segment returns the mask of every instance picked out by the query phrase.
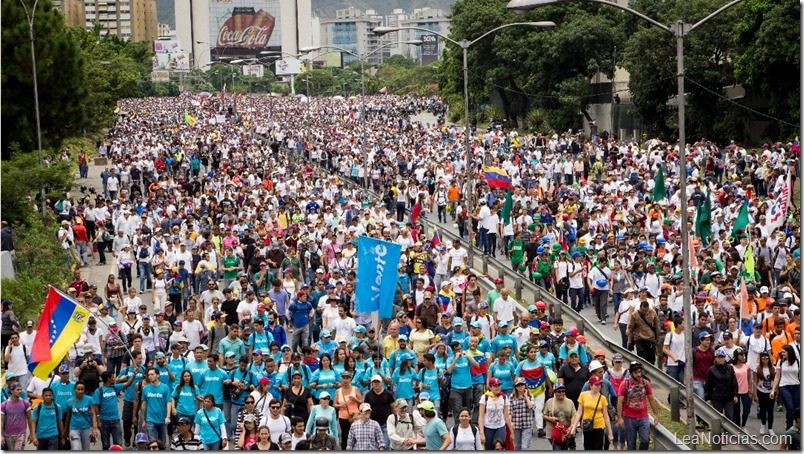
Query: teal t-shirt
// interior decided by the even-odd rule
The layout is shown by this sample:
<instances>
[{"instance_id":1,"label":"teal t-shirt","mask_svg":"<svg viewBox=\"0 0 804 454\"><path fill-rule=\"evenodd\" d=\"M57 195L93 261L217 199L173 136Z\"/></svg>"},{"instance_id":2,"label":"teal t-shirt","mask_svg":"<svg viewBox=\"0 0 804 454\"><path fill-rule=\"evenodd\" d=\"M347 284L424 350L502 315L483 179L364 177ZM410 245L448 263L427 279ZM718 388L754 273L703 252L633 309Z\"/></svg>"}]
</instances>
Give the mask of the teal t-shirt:
<instances>
[{"instance_id":1,"label":"teal t-shirt","mask_svg":"<svg viewBox=\"0 0 804 454\"><path fill-rule=\"evenodd\" d=\"M171 394L167 385L160 382L159 385L150 384L143 387L142 394L142 399L146 404L146 414L145 418L146 422L158 424L164 424L167 417L167 407L168 403L171 399Z\"/></svg>"},{"instance_id":2,"label":"teal t-shirt","mask_svg":"<svg viewBox=\"0 0 804 454\"><path fill-rule=\"evenodd\" d=\"M201 376L205 371L209 370L206 360L200 362L192 361L187 364L186 369L190 371L193 377L194 383L201 385Z\"/></svg>"},{"instance_id":3,"label":"teal t-shirt","mask_svg":"<svg viewBox=\"0 0 804 454\"><path fill-rule=\"evenodd\" d=\"M124 401L129 402L134 402L136 397L136 385L144 379L145 366L138 366L138 370L133 366L126 366L120 373L119 378L126 377L136 372L136 376L130 386L124 388Z\"/></svg>"},{"instance_id":4,"label":"teal t-shirt","mask_svg":"<svg viewBox=\"0 0 804 454\"><path fill-rule=\"evenodd\" d=\"M235 354L234 359L235 364L239 364L240 357L246 354L246 350L245 345L242 340L237 336L234 341L231 341L228 336L220 341L218 348L219 354L225 356L226 353L231 352Z\"/></svg>"},{"instance_id":5,"label":"teal t-shirt","mask_svg":"<svg viewBox=\"0 0 804 454\"><path fill-rule=\"evenodd\" d=\"M220 368L213 370L208 369L204 372L203 372L199 381L199 385L202 395L212 394L214 396L216 404L223 404L223 381L229 379L229 374Z\"/></svg>"},{"instance_id":6,"label":"teal t-shirt","mask_svg":"<svg viewBox=\"0 0 804 454\"><path fill-rule=\"evenodd\" d=\"M335 392L337 389L334 385L339 378L334 370L323 370L319 369L314 373L311 381L319 385L325 385L325 388L317 389L312 390L314 397L319 398L321 392L327 391L334 399Z\"/></svg>"},{"instance_id":7,"label":"teal t-shirt","mask_svg":"<svg viewBox=\"0 0 804 454\"><path fill-rule=\"evenodd\" d=\"M166 367L162 367L156 364L153 366L159 373L159 379L160 383L164 384L170 388L171 388L172 384L168 370L170 370ZM180 376L176 376L177 380L180 379Z\"/></svg>"},{"instance_id":8,"label":"teal t-shirt","mask_svg":"<svg viewBox=\"0 0 804 454\"><path fill-rule=\"evenodd\" d=\"M202 443L207 445L215 443L221 440L221 431L220 426L226 422L223 412L218 407L213 407L211 410L201 409L197 412L194 420L196 425L200 426L199 435Z\"/></svg>"},{"instance_id":9,"label":"teal t-shirt","mask_svg":"<svg viewBox=\"0 0 804 454\"><path fill-rule=\"evenodd\" d=\"M445 422L439 418L434 418L433 420L427 423L423 431L426 443L426 449L430 451L437 451L444 444L443 435L448 432Z\"/></svg>"},{"instance_id":10,"label":"teal t-shirt","mask_svg":"<svg viewBox=\"0 0 804 454\"><path fill-rule=\"evenodd\" d=\"M247 368L245 372L238 367L229 373L229 378L234 382L242 382L247 387L236 397L232 397L231 400L233 404L243 405L246 396L250 393L249 386L253 386L257 387L259 384L259 378L257 378Z\"/></svg>"},{"instance_id":11,"label":"teal t-shirt","mask_svg":"<svg viewBox=\"0 0 804 454\"><path fill-rule=\"evenodd\" d=\"M113 421L120 420L120 416L117 397L120 392L123 391L123 383L119 384L115 384L109 387L102 386L97 389L92 397L99 407L99 419L102 421Z\"/></svg>"},{"instance_id":12,"label":"teal t-shirt","mask_svg":"<svg viewBox=\"0 0 804 454\"><path fill-rule=\"evenodd\" d=\"M36 426L36 436L40 439L58 436L58 427L57 422L62 416L56 412L61 413L62 411L62 407L57 407L54 400L49 406L42 403L32 410L32 419L37 422Z\"/></svg>"},{"instance_id":13,"label":"teal t-shirt","mask_svg":"<svg viewBox=\"0 0 804 454\"><path fill-rule=\"evenodd\" d=\"M171 357L168 358L167 366L170 371L174 374L175 378L175 382L171 382L170 385L171 389L177 385L181 379L181 374L186 368L189 363L188 359L182 356L178 357L180 358L174 359ZM159 381L162 381L161 376Z\"/></svg>"},{"instance_id":14,"label":"teal t-shirt","mask_svg":"<svg viewBox=\"0 0 804 454\"><path fill-rule=\"evenodd\" d=\"M419 372L418 378L417 378L421 385L426 385L430 388L421 388L428 393L431 401L436 401L441 399L440 390L440 384L438 380L439 377L443 377L443 371L435 367L431 370L425 367L423 367Z\"/></svg>"},{"instance_id":15,"label":"teal t-shirt","mask_svg":"<svg viewBox=\"0 0 804 454\"><path fill-rule=\"evenodd\" d=\"M80 401L76 400L75 396L68 400L69 409L73 412L70 421L70 430L77 430L90 429L92 426L92 416L90 408L95 404L94 400L91 397L84 395Z\"/></svg>"},{"instance_id":16,"label":"teal t-shirt","mask_svg":"<svg viewBox=\"0 0 804 454\"><path fill-rule=\"evenodd\" d=\"M176 410L179 415L193 415L197 412L196 397L201 395L197 386L184 386L174 390L172 394Z\"/></svg>"},{"instance_id":17,"label":"teal t-shirt","mask_svg":"<svg viewBox=\"0 0 804 454\"><path fill-rule=\"evenodd\" d=\"M392 381L395 385L395 392L394 394L396 398L408 399L412 399L415 394L413 383L417 376L413 369L409 369L401 374L399 368L393 372Z\"/></svg>"},{"instance_id":18,"label":"teal t-shirt","mask_svg":"<svg viewBox=\"0 0 804 454\"><path fill-rule=\"evenodd\" d=\"M509 347L515 352L517 349L517 342L515 337L510 334L504 335L497 335L491 343L491 350L496 356L502 348Z\"/></svg>"},{"instance_id":19,"label":"teal t-shirt","mask_svg":"<svg viewBox=\"0 0 804 454\"><path fill-rule=\"evenodd\" d=\"M501 390L506 391L513 390L514 386L513 379L516 367L512 362L508 361L504 364L500 364L497 360L489 368L489 372L490 376L499 379L501 383Z\"/></svg>"},{"instance_id":20,"label":"teal t-shirt","mask_svg":"<svg viewBox=\"0 0 804 454\"><path fill-rule=\"evenodd\" d=\"M456 365L453 370L452 376L451 387L455 389L467 389L472 387L472 379L469 360L463 356L457 359Z\"/></svg>"},{"instance_id":21,"label":"teal t-shirt","mask_svg":"<svg viewBox=\"0 0 804 454\"><path fill-rule=\"evenodd\" d=\"M75 395L74 389L75 387L75 382L70 381L64 385L61 381L54 381L50 386L53 391L54 397L54 401L58 406L63 415L68 408L67 401Z\"/></svg>"},{"instance_id":22,"label":"teal t-shirt","mask_svg":"<svg viewBox=\"0 0 804 454\"><path fill-rule=\"evenodd\" d=\"M258 333L255 331L249 336L248 341L248 347L252 348L252 351L258 349L263 350L267 350L274 339L272 334L264 330L263 333Z\"/></svg>"}]
</instances>

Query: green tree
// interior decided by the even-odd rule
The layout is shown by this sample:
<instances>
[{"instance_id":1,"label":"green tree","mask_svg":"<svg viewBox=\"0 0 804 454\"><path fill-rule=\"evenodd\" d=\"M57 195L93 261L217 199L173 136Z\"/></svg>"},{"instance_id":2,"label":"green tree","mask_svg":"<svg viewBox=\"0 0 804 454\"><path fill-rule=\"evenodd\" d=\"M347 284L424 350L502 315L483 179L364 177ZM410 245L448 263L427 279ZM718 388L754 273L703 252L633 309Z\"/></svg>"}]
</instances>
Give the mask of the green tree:
<instances>
[{"instance_id":1,"label":"green tree","mask_svg":"<svg viewBox=\"0 0 804 454\"><path fill-rule=\"evenodd\" d=\"M735 62L735 77L746 87L757 91L769 101L769 113L790 123L797 125L800 117L799 102L801 94L799 84L800 72L800 40L798 22L794 19L798 17L800 5L796 0L745 0L742 4L744 15L736 27L735 40L742 53ZM768 135L775 136L792 134L796 128L792 126L775 123Z\"/></svg>"},{"instance_id":2,"label":"green tree","mask_svg":"<svg viewBox=\"0 0 804 454\"><path fill-rule=\"evenodd\" d=\"M40 0L35 11L34 31L41 124L43 147L58 147L65 138L86 127L88 123L83 105L88 93L83 55L79 46L72 34L66 29L62 15L54 8L51 0ZM30 40L26 14L19 0L2 0L2 114L2 159L10 158L11 143L17 143L21 152L36 149L36 127ZM32 6L31 1L21 0Z\"/></svg>"}]
</instances>

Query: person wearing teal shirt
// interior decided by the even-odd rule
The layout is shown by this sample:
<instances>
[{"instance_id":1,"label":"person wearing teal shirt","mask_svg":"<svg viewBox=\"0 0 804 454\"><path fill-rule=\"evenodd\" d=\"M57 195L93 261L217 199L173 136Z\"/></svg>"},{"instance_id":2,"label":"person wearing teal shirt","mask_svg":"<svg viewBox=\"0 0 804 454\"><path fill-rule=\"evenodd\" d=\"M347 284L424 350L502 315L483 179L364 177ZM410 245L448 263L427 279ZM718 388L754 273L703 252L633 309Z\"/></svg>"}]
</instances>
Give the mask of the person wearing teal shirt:
<instances>
[{"instance_id":1,"label":"person wearing teal shirt","mask_svg":"<svg viewBox=\"0 0 804 454\"><path fill-rule=\"evenodd\" d=\"M69 437L72 451L88 451L90 448L90 437L93 435L97 437L97 416L94 406L94 400L90 397L85 395L85 385L81 382L77 382L75 386L75 395L67 401L68 409L66 413L66 426L69 430Z\"/></svg>"},{"instance_id":2,"label":"person wearing teal shirt","mask_svg":"<svg viewBox=\"0 0 804 454\"><path fill-rule=\"evenodd\" d=\"M231 437L235 437L234 436L238 415L245 405L245 398L259 385L259 379L254 376L248 369L248 357L242 356L239 360L238 367L229 372L229 378L224 381L224 385L231 385L229 409L228 415L225 411L224 413L228 418L229 427L227 429ZM235 356L231 352L226 355Z\"/></svg>"},{"instance_id":3,"label":"person wearing teal shirt","mask_svg":"<svg viewBox=\"0 0 804 454\"><path fill-rule=\"evenodd\" d=\"M59 369L60 380L51 383L50 387L53 391L54 401L58 406L62 414L61 419L63 419L68 407L67 406L67 402L74 394L75 382L69 380L70 370L68 365L62 365ZM64 430L68 430L66 426Z\"/></svg>"},{"instance_id":4,"label":"person wearing teal shirt","mask_svg":"<svg viewBox=\"0 0 804 454\"><path fill-rule=\"evenodd\" d=\"M239 329L238 325L232 324L229 328L229 334L221 340L218 346L218 354L223 355L230 352L234 353L235 363L239 362L240 357L247 354L247 349L243 340L238 337Z\"/></svg>"},{"instance_id":5,"label":"person wearing teal shirt","mask_svg":"<svg viewBox=\"0 0 804 454\"><path fill-rule=\"evenodd\" d=\"M171 398L171 393L167 385L159 381L160 373L156 368L152 367L147 372L150 383L143 387L141 394L142 400L143 410L145 414L145 423L146 431L150 440L160 440L165 447L167 440L167 426L170 420L168 415L172 414L172 410L173 402Z\"/></svg>"},{"instance_id":6,"label":"person wearing teal shirt","mask_svg":"<svg viewBox=\"0 0 804 454\"><path fill-rule=\"evenodd\" d=\"M331 334L329 330L323 329L320 334L320 340L313 345L317 346L319 351L318 355L319 361L324 354L332 355L335 350L338 346L337 342L332 341Z\"/></svg>"},{"instance_id":7,"label":"person wearing teal shirt","mask_svg":"<svg viewBox=\"0 0 804 454\"><path fill-rule=\"evenodd\" d=\"M171 355L167 359L167 367L173 374L174 378L170 383L171 388L175 387L179 380L183 371L187 369L189 362L187 358L181 355L181 346L178 344L174 344L170 347L171 351Z\"/></svg>"},{"instance_id":8,"label":"person wearing teal shirt","mask_svg":"<svg viewBox=\"0 0 804 454\"><path fill-rule=\"evenodd\" d=\"M381 353L371 357L371 362L367 365L365 373L361 375L360 382L361 385L368 390L371 388L370 378L375 375L380 375L383 379L382 383L384 388L388 388L385 379L392 377L388 367L388 362Z\"/></svg>"},{"instance_id":9,"label":"person wearing teal shirt","mask_svg":"<svg viewBox=\"0 0 804 454\"><path fill-rule=\"evenodd\" d=\"M198 403L200 392L198 388L194 383L193 377L189 370L184 370L180 376L179 381L172 391L172 397L174 401L174 413L177 418L186 417L193 423L195 415L198 410Z\"/></svg>"},{"instance_id":10,"label":"person wearing teal shirt","mask_svg":"<svg viewBox=\"0 0 804 454\"><path fill-rule=\"evenodd\" d=\"M143 360L142 352L138 350L132 351L133 359L133 364L123 368L118 376L117 383L124 383L123 408L122 420L123 426L123 438L126 445L131 445L134 411L134 404L136 397L136 392L137 384L144 379L145 368L142 364Z\"/></svg>"},{"instance_id":11,"label":"person wearing teal shirt","mask_svg":"<svg viewBox=\"0 0 804 454\"><path fill-rule=\"evenodd\" d=\"M423 434L425 438L426 450L431 451L445 450L449 447L450 441L450 435L445 423L442 419L436 418L435 407L432 401L424 401L418 405L418 409L422 411L427 422L424 428Z\"/></svg>"},{"instance_id":12,"label":"person wearing teal shirt","mask_svg":"<svg viewBox=\"0 0 804 454\"><path fill-rule=\"evenodd\" d=\"M499 326L499 330L496 337L492 341L490 345L490 350L495 356L499 355L500 350L507 347L512 349L512 351L516 351L517 347L517 343L516 338L509 333L509 327L507 323L504 323Z\"/></svg>"},{"instance_id":13,"label":"person wearing teal shirt","mask_svg":"<svg viewBox=\"0 0 804 454\"><path fill-rule=\"evenodd\" d=\"M326 354L321 357L319 370L314 373L311 382L311 386L313 395L317 400L322 392L327 390L332 396L340 385L339 378L332 367L331 359L329 354Z\"/></svg>"},{"instance_id":14,"label":"person wearing teal shirt","mask_svg":"<svg viewBox=\"0 0 804 454\"><path fill-rule=\"evenodd\" d=\"M301 363L301 356L297 353L294 352L291 357L291 364L279 378L283 393L290 385L292 376L295 372L299 372L302 377L302 386L307 387L308 388L314 374L307 365Z\"/></svg>"},{"instance_id":15,"label":"person wearing teal shirt","mask_svg":"<svg viewBox=\"0 0 804 454\"><path fill-rule=\"evenodd\" d=\"M472 357L465 354L459 342L455 341L451 346L454 353L453 360L447 368L445 372L452 375L451 382L451 389L449 398L453 413L455 425L459 424L459 416L461 408L466 407L471 409L474 403L473 396L471 366L479 367L478 363Z\"/></svg>"},{"instance_id":16,"label":"person wearing teal shirt","mask_svg":"<svg viewBox=\"0 0 804 454\"><path fill-rule=\"evenodd\" d=\"M436 360L435 356L430 353L423 354L422 366L419 371L416 381L419 385L423 392L427 392L429 396L429 400L433 402L435 407L438 411L442 397L440 390L445 381L443 370L438 369L435 364Z\"/></svg>"},{"instance_id":17,"label":"person wearing teal shirt","mask_svg":"<svg viewBox=\"0 0 804 454\"><path fill-rule=\"evenodd\" d=\"M208 369L201 373L198 383L200 390L203 395L212 395L215 399L215 406L221 409L223 408L223 381L229 379L228 373L217 367L219 359L217 354L213 353L208 355L207 362Z\"/></svg>"},{"instance_id":18,"label":"person wearing teal shirt","mask_svg":"<svg viewBox=\"0 0 804 454\"><path fill-rule=\"evenodd\" d=\"M173 384L177 378L175 374L170 370L167 364L165 354L162 352L157 352L155 356L155 362L153 367L156 368L159 373L159 378L160 382L171 388Z\"/></svg>"},{"instance_id":19,"label":"person wearing teal shirt","mask_svg":"<svg viewBox=\"0 0 804 454\"><path fill-rule=\"evenodd\" d=\"M42 397L43 401L32 411L32 418L35 423L35 427L34 432L39 443L38 448L41 450L59 450L60 435L64 430L61 417L62 409L55 403L52 388L45 388L42 392Z\"/></svg>"},{"instance_id":20,"label":"person wearing teal shirt","mask_svg":"<svg viewBox=\"0 0 804 454\"><path fill-rule=\"evenodd\" d=\"M409 354L413 354L412 366L416 367L418 363L417 355L408 348L408 336L401 334L398 337L398 350L393 351L388 359L388 366L391 371L395 370L399 365L401 358Z\"/></svg>"},{"instance_id":21,"label":"person wearing teal shirt","mask_svg":"<svg viewBox=\"0 0 804 454\"><path fill-rule=\"evenodd\" d=\"M94 392L93 399L97 404L97 411L101 425L100 437L103 450L108 450L111 444L122 444L122 430L120 414L118 404L118 395L124 390L124 384L115 384L114 373L106 371L101 374L102 385Z\"/></svg>"},{"instance_id":22,"label":"person wearing teal shirt","mask_svg":"<svg viewBox=\"0 0 804 454\"><path fill-rule=\"evenodd\" d=\"M200 378L203 373L209 369L207 361L203 359L204 353L206 346L204 345L200 345L195 348L194 353L194 360L189 363L186 367L193 375L194 381L200 384L201 382Z\"/></svg>"},{"instance_id":23,"label":"person wearing teal shirt","mask_svg":"<svg viewBox=\"0 0 804 454\"><path fill-rule=\"evenodd\" d=\"M552 352L548 351L548 345L547 341L542 340L539 344L539 351L536 355L536 362L557 373L556 359Z\"/></svg>"},{"instance_id":24,"label":"person wearing teal shirt","mask_svg":"<svg viewBox=\"0 0 804 454\"><path fill-rule=\"evenodd\" d=\"M407 400L410 407L413 407L413 398L415 394L414 387L414 381L417 380L417 375L412 365L413 353L408 353L400 357L401 362L399 368L394 371L392 375L392 381L395 385L394 397Z\"/></svg>"},{"instance_id":25,"label":"person wearing teal shirt","mask_svg":"<svg viewBox=\"0 0 804 454\"><path fill-rule=\"evenodd\" d=\"M260 378L267 376L265 369L264 358L268 357L267 355L263 355L261 350L257 349L259 350L255 350L251 358L252 360L248 367L249 371L255 375L258 382Z\"/></svg>"},{"instance_id":26,"label":"person wearing teal shirt","mask_svg":"<svg viewBox=\"0 0 804 454\"><path fill-rule=\"evenodd\" d=\"M486 338L481 335L477 335L478 341L478 345L476 349L477 350L483 353L491 352L491 346L489 342ZM465 351L469 349L469 339L474 336L470 336L461 341L461 346L463 349Z\"/></svg>"},{"instance_id":27,"label":"person wearing teal shirt","mask_svg":"<svg viewBox=\"0 0 804 454\"><path fill-rule=\"evenodd\" d=\"M516 370L516 365L511 362L510 355L511 350L509 348L505 347L499 354L497 358L490 366L488 372L488 378L496 378L500 380L502 392L509 396L512 394L514 386L514 374Z\"/></svg>"},{"instance_id":28,"label":"person wearing teal shirt","mask_svg":"<svg viewBox=\"0 0 804 454\"><path fill-rule=\"evenodd\" d=\"M254 332L250 334L246 345L251 352L257 349L264 350L269 350L269 348L274 339L271 333L264 330L264 323L259 323L263 320L255 320L254 326L255 330Z\"/></svg>"},{"instance_id":29,"label":"person wearing teal shirt","mask_svg":"<svg viewBox=\"0 0 804 454\"><path fill-rule=\"evenodd\" d=\"M201 440L202 446L202 450L211 451L218 451L227 447L226 419L222 411L216 405L215 396L208 394L203 397L203 406L196 414L194 419L195 423L195 428L194 433L198 434Z\"/></svg>"}]
</instances>

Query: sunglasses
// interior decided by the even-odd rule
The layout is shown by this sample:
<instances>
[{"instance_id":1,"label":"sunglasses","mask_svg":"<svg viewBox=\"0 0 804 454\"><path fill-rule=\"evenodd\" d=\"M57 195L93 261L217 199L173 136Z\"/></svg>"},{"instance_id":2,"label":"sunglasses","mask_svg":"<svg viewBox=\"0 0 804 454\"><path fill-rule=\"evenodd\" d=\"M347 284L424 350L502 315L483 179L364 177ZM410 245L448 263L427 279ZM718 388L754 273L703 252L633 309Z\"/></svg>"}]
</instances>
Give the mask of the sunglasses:
<instances>
[{"instance_id":1,"label":"sunglasses","mask_svg":"<svg viewBox=\"0 0 804 454\"><path fill-rule=\"evenodd\" d=\"M159 450L159 446L157 445L151 445L150 447L149 445L149 450Z\"/></svg>"},{"instance_id":2,"label":"sunglasses","mask_svg":"<svg viewBox=\"0 0 804 454\"><path fill-rule=\"evenodd\" d=\"M273 410L278 410L281 408L278 406L271 406L270 409Z\"/></svg>"},{"instance_id":3,"label":"sunglasses","mask_svg":"<svg viewBox=\"0 0 804 454\"><path fill-rule=\"evenodd\" d=\"M252 401L246 401L245 404L253 404L256 402Z\"/></svg>"},{"instance_id":4,"label":"sunglasses","mask_svg":"<svg viewBox=\"0 0 804 454\"><path fill-rule=\"evenodd\" d=\"M556 395L558 393L563 393L561 394L565 393L565 390L557 390L555 391Z\"/></svg>"},{"instance_id":5,"label":"sunglasses","mask_svg":"<svg viewBox=\"0 0 804 454\"><path fill-rule=\"evenodd\" d=\"M318 400L330 400L330 397L322 397Z\"/></svg>"},{"instance_id":6,"label":"sunglasses","mask_svg":"<svg viewBox=\"0 0 804 454\"><path fill-rule=\"evenodd\" d=\"M523 383L521 383L514 385L517 387L524 386L527 384Z\"/></svg>"}]
</instances>

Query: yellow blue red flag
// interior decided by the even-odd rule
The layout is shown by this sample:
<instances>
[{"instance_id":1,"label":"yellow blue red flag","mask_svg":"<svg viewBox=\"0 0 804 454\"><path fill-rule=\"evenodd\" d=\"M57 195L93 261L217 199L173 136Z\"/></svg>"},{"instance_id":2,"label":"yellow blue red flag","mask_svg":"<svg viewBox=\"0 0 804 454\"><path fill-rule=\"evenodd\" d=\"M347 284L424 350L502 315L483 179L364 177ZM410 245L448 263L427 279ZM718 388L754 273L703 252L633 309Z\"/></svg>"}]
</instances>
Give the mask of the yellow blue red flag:
<instances>
[{"instance_id":1,"label":"yellow blue red flag","mask_svg":"<svg viewBox=\"0 0 804 454\"><path fill-rule=\"evenodd\" d=\"M71 299L65 294L50 286L49 291L39 323L36 336L32 346L28 368L36 376L42 379L47 379L50 372L59 365L69 350L79 338L90 317L90 312Z\"/></svg>"},{"instance_id":2,"label":"yellow blue red flag","mask_svg":"<svg viewBox=\"0 0 804 454\"><path fill-rule=\"evenodd\" d=\"M483 166L482 170L483 170L487 183L490 188L513 188L510 178L505 170L497 167Z\"/></svg>"}]
</instances>

